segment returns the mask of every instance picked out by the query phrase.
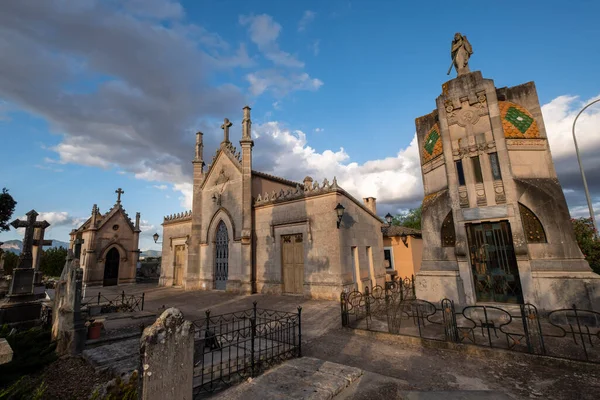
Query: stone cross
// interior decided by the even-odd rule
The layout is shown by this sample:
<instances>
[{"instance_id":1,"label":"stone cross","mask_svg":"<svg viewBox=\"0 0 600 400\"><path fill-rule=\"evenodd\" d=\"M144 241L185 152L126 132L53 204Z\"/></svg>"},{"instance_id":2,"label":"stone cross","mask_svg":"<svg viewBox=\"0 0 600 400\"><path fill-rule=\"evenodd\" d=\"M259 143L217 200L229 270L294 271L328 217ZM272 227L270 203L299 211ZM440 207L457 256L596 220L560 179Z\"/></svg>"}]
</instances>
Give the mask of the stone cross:
<instances>
[{"instance_id":1,"label":"stone cross","mask_svg":"<svg viewBox=\"0 0 600 400\"><path fill-rule=\"evenodd\" d=\"M224 124L220 128L224 130L224 142L227 143L229 142L229 126L230 128L233 124L227 118L224 119Z\"/></svg>"},{"instance_id":2,"label":"stone cross","mask_svg":"<svg viewBox=\"0 0 600 400\"><path fill-rule=\"evenodd\" d=\"M122 203L121 202L121 195L125 193L121 188L119 188L114 192L118 194L117 203L118 204Z\"/></svg>"},{"instance_id":3,"label":"stone cross","mask_svg":"<svg viewBox=\"0 0 600 400\"><path fill-rule=\"evenodd\" d=\"M20 258L19 266L16 268L25 269L31 269L33 260L32 255L32 248L34 240L33 236L35 228L40 228L44 229L51 225L46 221L36 221L38 214L35 210L32 210L26 214L28 220L24 221L17 219L11 222L11 224L15 229L20 228L25 228L25 232L23 240L22 252Z\"/></svg>"},{"instance_id":4,"label":"stone cross","mask_svg":"<svg viewBox=\"0 0 600 400\"><path fill-rule=\"evenodd\" d=\"M32 253L33 263L33 267L35 270L39 270L40 263L43 246L51 246L53 242L52 240L44 240L45 228L41 227L36 227L34 230L34 235Z\"/></svg>"},{"instance_id":5,"label":"stone cross","mask_svg":"<svg viewBox=\"0 0 600 400\"><path fill-rule=\"evenodd\" d=\"M27 302L34 294L33 288L35 279L33 265L32 249L34 240L34 231L37 227L44 229L51 225L46 221L35 221L39 214L34 210L32 210L26 214L28 219L24 221L17 219L10 223L15 228L25 228L25 232L23 240L22 252L19 261L19 265L13 272L13 277L7 298L13 298L17 301ZM22 313L23 320L34 319L30 317L37 313L39 319L39 307L31 307L32 314L28 317L26 312Z\"/></svg>"}]
</instances>

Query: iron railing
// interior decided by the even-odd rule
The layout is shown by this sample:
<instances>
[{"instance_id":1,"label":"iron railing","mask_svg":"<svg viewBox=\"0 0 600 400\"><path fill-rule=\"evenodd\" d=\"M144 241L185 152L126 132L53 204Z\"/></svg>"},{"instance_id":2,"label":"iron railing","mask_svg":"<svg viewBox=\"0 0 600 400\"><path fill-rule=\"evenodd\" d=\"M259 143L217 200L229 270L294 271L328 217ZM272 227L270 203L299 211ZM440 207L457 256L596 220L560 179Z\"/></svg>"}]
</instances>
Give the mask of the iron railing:
<instances>
[{"instance_id":1,"label":"iron railing","mask_svg":"<svg viewBox=\"0 0 600 400\"><path fill-rule=\"evenodd\" d=\"M122 293L107 297L98 291L98 295L87 299L87 301L82 302L81 306L90 309L91 306L100 306L99 313L101 314L117 312L126 312L143 311L145 299L145 292L138 295L134 294L126 294L124 290Z\"/></svg>"},{"instance_id":2,"label":"iron railing","mask_svg":"<svg viewBox=\"0 0 600 400\"><path fill-rule=\"evenodd\" d=\"M475 345L524 352L532 354L600 363L600 312L592 310L579 308L575 305L569 308L540 312L534 304L498 305L477 305L461 307L457 306L450 299L444 299L438 304L415 298L411 287L403 287L400 289L377 286L362 293L356 291L341 294L342 325L346 327L386 332L401 335L415 336L428 339Z\"/></svg>"},{"instance_id":3,"label":"iron railing","mask_svg":"<svg viewBox=\"0 0 600 400\"><path fill-rule=\"evenodd\" d=\"M204 394L211 393L226 387L242 379L255 376L273 365L293 357L302 357L301 339L301 307L297 307L297 313L284 312L257 308L257 302L253 302L253 308L237 312L213 316L208 309L205 318L193 322L196 329L194 360L194 394L197 399Z\"/></svg>"}]
</instances>

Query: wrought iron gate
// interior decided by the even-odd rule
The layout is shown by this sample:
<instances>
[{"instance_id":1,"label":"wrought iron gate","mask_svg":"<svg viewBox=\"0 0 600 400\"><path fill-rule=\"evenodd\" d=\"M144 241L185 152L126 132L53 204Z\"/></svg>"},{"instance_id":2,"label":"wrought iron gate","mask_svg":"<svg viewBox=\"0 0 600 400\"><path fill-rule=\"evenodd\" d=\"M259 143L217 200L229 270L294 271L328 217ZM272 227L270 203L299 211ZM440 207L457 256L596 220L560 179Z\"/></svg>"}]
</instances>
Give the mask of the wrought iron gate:
<instances>
[{"instance_id":1,"label":"wrought iron gate","mask_svg":"<svg viewBox=\"0 0 600 400\"><path fill-rule=\"evenodd\" d=\"M469 244L471 263L477 300L483 302L488 301L510 303L523 303L519 273L513 245L511 230L508 221L500 221L490 223L470 224L466 225Z\"/></svg>"},{"instance_id":2,"label":"wrought iron gate","mask_svg":"<svg viewBox=\"0 0 600 400\"><path fill-rule=\"evenodd\" d=\"M215 289L220 290L225 290L228 277L228 233L227 228L224 222L221 220L217 228L216 238L215 259Z\"/></svg>"}]
</instances>

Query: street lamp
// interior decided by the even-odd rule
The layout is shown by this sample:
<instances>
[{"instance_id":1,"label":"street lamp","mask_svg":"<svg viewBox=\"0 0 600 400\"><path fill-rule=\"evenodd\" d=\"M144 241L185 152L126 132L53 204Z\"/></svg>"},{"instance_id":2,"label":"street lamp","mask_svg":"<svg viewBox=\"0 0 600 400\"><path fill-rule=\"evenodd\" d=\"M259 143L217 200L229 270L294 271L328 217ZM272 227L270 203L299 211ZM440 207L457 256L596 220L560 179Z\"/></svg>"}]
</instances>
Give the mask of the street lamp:
<instances>
[{"instance_id":1,"label":"street lamp","mask_svg":"<svg viewBox=\"0 0 600 400\"><path fill-rule=\"evenodd\" d=\"M385 215L385 219L387 222L388 226L391 226L393 220L393 216L389 213L387 213L386 217Z\"/></svg>"},{"instance_id":2,"label":"street lamp","mask_svg":"<svg viewBox=\"0 0 600 400\"><path fill-rule=\"evenodd\" d=\"M579 117L587 108L596 103L600 101L599 99L593 101L584 107L577 115L573 123L572 129L572 133L575 146L576 153L582 177L584 188L585 193L588 205L590 214L595 232L595 236L597 237L598 231L591 198L589 192L582 163L580 156L575 133L575 125Z\"/></svg>"},{"instance_id":3,"label":"street lamp","mask_svg":"<svg viewBox=\"0 0 600 400\"><path fill-rule=\"evenodd\" d=\"M159 235L160 234L156 233L153 236L154 242L157 243L158 243Z\"/></svg>"},{"instance_id":4,"label":"street lamp","mask_svg":"<svg viewBox=\"0 0 600 400\"><path fill-rule=\"evenodd\" d=\"M345 210L344 206L339 203L336 205L335 210L337 214L337 226L338 230L340 228L340 224Z\"/></svg>"}]
</instances>

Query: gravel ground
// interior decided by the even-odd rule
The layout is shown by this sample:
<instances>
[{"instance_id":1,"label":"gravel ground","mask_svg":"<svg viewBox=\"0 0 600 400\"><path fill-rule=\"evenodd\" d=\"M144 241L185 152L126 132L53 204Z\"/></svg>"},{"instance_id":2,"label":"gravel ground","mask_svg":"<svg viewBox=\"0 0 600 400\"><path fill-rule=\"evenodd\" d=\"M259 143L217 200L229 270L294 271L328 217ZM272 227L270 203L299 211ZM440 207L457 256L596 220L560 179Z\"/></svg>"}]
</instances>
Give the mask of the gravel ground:
<instances>
[{"instance_id":1,"label":"gravel ground","mask_svg":"<svg viewBox=\"0 0 600 400\"><path fill-rule=\"evenodd\" d=\"M109 381L111 377L104 374L98 374L92 366L79 357L63 357L46 367L41 373L38 379L46 384L47 388L42 399L53 400L83 400L88 398L96 385Z\"/></svg>"}]
</instances>

